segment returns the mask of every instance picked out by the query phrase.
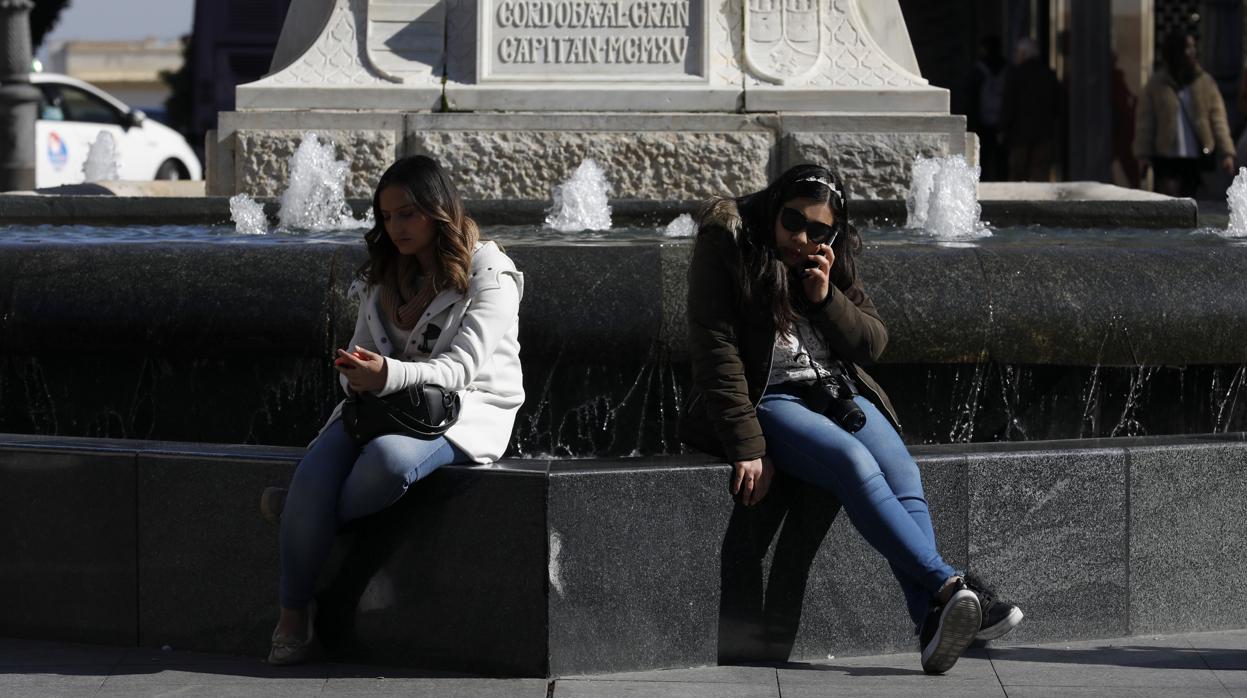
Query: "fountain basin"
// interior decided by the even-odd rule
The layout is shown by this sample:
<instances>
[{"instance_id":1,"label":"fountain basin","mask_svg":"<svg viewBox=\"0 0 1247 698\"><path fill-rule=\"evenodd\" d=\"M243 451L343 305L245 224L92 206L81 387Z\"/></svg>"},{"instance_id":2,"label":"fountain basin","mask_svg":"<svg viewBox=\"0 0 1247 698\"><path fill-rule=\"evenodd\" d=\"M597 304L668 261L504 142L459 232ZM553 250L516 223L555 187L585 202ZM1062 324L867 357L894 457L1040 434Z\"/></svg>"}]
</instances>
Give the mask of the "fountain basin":
<instances>
[{"instance_id":1,"label":"fountain basin","mask_svg":"<svg viewBox=\"0 0 1247 698\"><path fill-rule=\"evenodd\" d=\"M1036 225L1081 228L1138 228L1159 229L1194 228L1199 214L1195 202L1095 182L1023 183L979 183L982 219L995 226L1023 226ZM163 224L208 225L229 221L229 196L201 196L203 183L190 183L199 193L186 192L186 186L165 187L165 183L105 183L75 186L71 191L47 190L46 195L0 194L0 222L7 224L96 225L150 225L154 220ZM541 224L550 208L549 199L469 199L466 207L481 224ZM694 212L701 201L614 199L610 200L615 224L659 225L684 212ZM853 201L854 220L904 224L906 214L904 199L862 199ZM265 204L270 219L276 223L278 197L256 197ZM364 214L371 200L359 197L347 199L357 216Z\"/></svg>"},{"instance_id":2,"label":"fountain basin","mask_svg":"<svg viewBox=\"0 0 1247 698\"><path fill-rule=\"evenodd\" d=\"M1012 236L1002 232L974 246L943 246L874 234L862 260L863 275L891 331L889 348L872 372L893 396L911 443L1208 432L1243 428L1245 416L1238 400L1247 354L1247 290L1236 280L1247 259L1247 245L1189 233L1063 235L1037 232ZM329 364L333 349L348 342L356 313L344 293L364 253L359 244L277 237L239 242L109 243L74 241L0 243L0 395L0 430L21 433L298 445L309 441L339 395ZM528 278L520 334L528 398L516 427L510 454L587 457L678 452L676 417L688 378L684 305L690 241L531 242L499 236Z\"/></svg>"}]
</instances>

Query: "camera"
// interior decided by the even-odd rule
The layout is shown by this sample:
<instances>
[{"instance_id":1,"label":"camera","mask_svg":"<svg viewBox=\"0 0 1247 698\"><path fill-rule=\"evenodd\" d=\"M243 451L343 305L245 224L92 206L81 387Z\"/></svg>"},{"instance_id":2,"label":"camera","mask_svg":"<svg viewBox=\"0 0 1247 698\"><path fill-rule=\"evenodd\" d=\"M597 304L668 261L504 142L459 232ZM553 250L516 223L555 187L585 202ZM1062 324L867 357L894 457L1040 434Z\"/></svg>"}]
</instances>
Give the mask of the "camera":
<instances>
[{"instance_id":1,"label":"camera","mask_svg":"<svg viewBox=\"0 0 1247 698\"><path fill-rule=\"evenodd\" d=\"M860 430L865 426L867 419L865 413L852 399L842 398L836 398L829 401L824 413L827 417L851 434Z\"/></svg>"},{"instance_id":2,"label":"camera","mask_svg":"<svg viewBox=\"0 0 1247 698\"><path fill-rule=\"evenodd\" d=\"M834 375L828 380L809 386L804 400L811 409L822 414L850 433L855 433L865 426L867 419L865 413L852 398L852 392L842 375Z\"/></svg>"}]
</instances>

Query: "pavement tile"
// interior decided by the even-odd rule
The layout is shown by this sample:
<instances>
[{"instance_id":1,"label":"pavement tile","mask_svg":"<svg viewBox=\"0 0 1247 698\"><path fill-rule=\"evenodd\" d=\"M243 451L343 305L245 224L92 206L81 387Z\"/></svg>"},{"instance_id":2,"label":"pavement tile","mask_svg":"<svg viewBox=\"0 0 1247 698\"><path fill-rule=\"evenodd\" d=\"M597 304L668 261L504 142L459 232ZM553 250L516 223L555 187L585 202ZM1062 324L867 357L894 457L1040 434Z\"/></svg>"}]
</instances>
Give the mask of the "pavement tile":
<instances>
[{"instance_id":1,"label":"pavement tile","mask_svg":"<svg viewBox=\"0 0 1247 698\"><path fill-rule=\"evenodd\" d=\"M1020 646L989 650L993 665L1002 684L1011 692L1014 686L1145 688L1149 689L1180 688L1184 690L1216 689L1223 687L1199 655L1181 635L1063 643L1038 646Z\"/></svg>"},{"instance_id":2,"label":"pavement tile","mask_svg":"<svg viewBox=\"0 0 1247 698\"><path fill-rule=\"evenodd\" d=\"M935 693L974 696L1005 696L985 651L972 649L944 676L928 676L921 670L920 656L916 653L869 657L852 657L802 665L790 664L779 669L779 682L783 697L824 695L831 690L858 695L925 695Z\"/></svg>"},{"instance_id":3,"label":"pavement tile","mask_svg":"<svg viewBox=\"0 0 1247 698\"><path fill-rule=\"evenodd\" d=\"M1247 680L1247 631L1227 631L1223 632L1190 634L1182 636L1189 645L1197 652L1211 668L1219 673L1242 674L1241 680Z\"/></svg>"},{"instance_id":4,"label":"pavement tile","mask_svg":"<svg viewBox=\"0 0 1247 698\"><path fill-rule=\"evenodd\" d=\"M103 668L102 673L93 673L92 667L78 666L63 667L53 666L41 666L38 673L12 672L8 669L0 669L0 696L86 696L93 695L107 677L107 668Z\"/></svg>"},{"instance_id":5,"label":"pavement tile","mask_svg":"<svg viewBox=\"0 0 1247 698\"><path fill-rule=\"evenodd\" d=\"M614 698L619 697L638 698L780 698L779 687L773 684L769 686L723 683L651 681L603 681L584 679L556 680L552 698Z\"/></svg>"},{"instance_id":6,"label":"pavement tile","mask_svg":"<svg viewBox=\"0 0 1247 698\"><path fill-rule=\"evenodd\" d=\"M453 678L449 679L373 678L335 678L327 681L320 695L337 697L346 696L435 696L439 698L545 698L548 686L546 679L479 679Z\"/></svg>"},{"instance_id":7,"label":"pavement tile","mask_svg":"<svg viewBox=\"0 0 1247 698\"><path fill-rule=\"evenodd\" d=\"M272 671L235 672L209 671L199 667L163 668L131 673L117 673L108 677L100 688L107 691L130 690L141 693L161 688L185 686L189 687L204 686L236 687L249 688L254 691L267 690L272 687L296 688L306 693L319 691L326 681L323 667L310 666L294 668L303 673L290 673L285 675Z\"/></svg>"},{"instance_id":8,"label":"pavement tile","mask_svg":"<svg viewBox=\"0 0 1247 698\"><path fill-rule=\"evenodd\" d=\"M564 677L569 680L580 679L599 681L719 683L749 685L774 685L776 681L776 668L769 666L715 666L685 669L675 669Z\"/></svg>"},{"instance_id":9,"label":"pavement tile","mask_svg":"<svg viewBox=\"0 0 1247 698\"><path fill-rule=\"evenodd\" d=\"M329 679L438 679L467 679L488 678L469 673L434 670L411 667L401 667L358 664L335 663L324 665Z\"/></svg>"},{"instance_id":10,"label":"pavement tile","mask_svg":"<svg viewBox=\"0 0 1247 698\"><path fill-rule=\"evenodd\" d=\"M289 685L277 681L273 681L263 686L212 683L168 685L126 686L115 686L107 685L91 695L108 698L250 698L261 695L265 698L297 698L320 695L320 687L313 687Z\"/></svg>"},{"instance_id":11,"label":"pavement tile","mask_svg":"<svg viewBox=\"0 0 1247 698\"><path fill-rule=\"evenodd\" d=\"M1176 691L1174 687L1111 687L1103 686L1091 687L1045 686L1009 686L1008 691L1008 698L1173 698L1178 695L1184 698L1226 698L1227 694L1224 688L1194 688L1184 687Z\"/></svg>"},{"instance_id":12,"label":"pavement tile","mask_svg":"<svg viewBox=\"0 0 1247 698\"><path fill-rule=\"evenodd\" d=\"M1247 672L1239 670L1234 671L1214 670L1212 673L1227 690L1239 691L1243 691L1247 690Z\"/></svg>"},{"instance_id":13,"label":"pavement tile","mask_svg":"<svg viewBox=\"0 0 1247 698\"><path fill-rule=\"evenodd\" d=\"M245 667L264 663L262 659L257 657L242 657L235 655L174 650L165 650L154 648L141 647L139 648L129 648L121 658L119 663L123 666L181 666L185 667L200 666L217 666L224 665Z\"/></svg>"},{"instance_id":14,"label":"pavement tile","mask_svg":"<svg viewBox=\"0 0 1247 698\"><path fill-rule=\"evenodd\" d=\"M0 667L65 666L77 664L92 665L110 665L119 662L129 648L112 646L70 643L61 643L27 640L5 639L0 644Z\"/></svg>"}]
</instances>

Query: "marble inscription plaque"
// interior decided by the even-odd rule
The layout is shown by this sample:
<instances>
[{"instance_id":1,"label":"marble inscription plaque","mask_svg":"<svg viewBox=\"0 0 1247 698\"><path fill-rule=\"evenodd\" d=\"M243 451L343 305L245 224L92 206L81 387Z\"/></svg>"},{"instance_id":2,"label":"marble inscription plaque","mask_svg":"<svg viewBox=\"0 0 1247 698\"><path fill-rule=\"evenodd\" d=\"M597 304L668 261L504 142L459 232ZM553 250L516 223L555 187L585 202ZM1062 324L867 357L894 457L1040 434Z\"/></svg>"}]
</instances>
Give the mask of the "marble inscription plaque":
<instances>
[{"instance_id":1,"label":"marble inscription plaque","mask_svg":"<svg viewBox=\"0 0 1247 698\"><path fill-rule=\"evenodd\" d=\"M705 80L706 21L703 0L479 0L479 64L481 81L535 80L612 82L619 81L697 82Z\"/></svg>"}]
</instances>

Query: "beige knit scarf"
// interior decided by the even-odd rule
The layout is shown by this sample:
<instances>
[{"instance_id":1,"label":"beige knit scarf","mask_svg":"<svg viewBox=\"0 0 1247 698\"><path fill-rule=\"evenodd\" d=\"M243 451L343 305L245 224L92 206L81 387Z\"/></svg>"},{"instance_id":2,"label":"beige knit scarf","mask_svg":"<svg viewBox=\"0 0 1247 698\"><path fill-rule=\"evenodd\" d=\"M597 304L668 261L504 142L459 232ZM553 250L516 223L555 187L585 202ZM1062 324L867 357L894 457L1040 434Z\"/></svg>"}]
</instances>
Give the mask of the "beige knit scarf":
<instances>
[{"instance_id":1,"label":"beige knit scarf","mask_svg":"<svg viewBox=\"0 0 1247 698\"><path fill-rule=\"evenodd\" d=\"M398 328L409 331L415 327L421 315L429 305L438 292L437 286L434 282L431 274L412 275L408 273L408 264L405 259L400 259L399 263L391 267L388 277L383 284L380 297L382 312L395 323Z\"/></svg>"}]
</instances>

